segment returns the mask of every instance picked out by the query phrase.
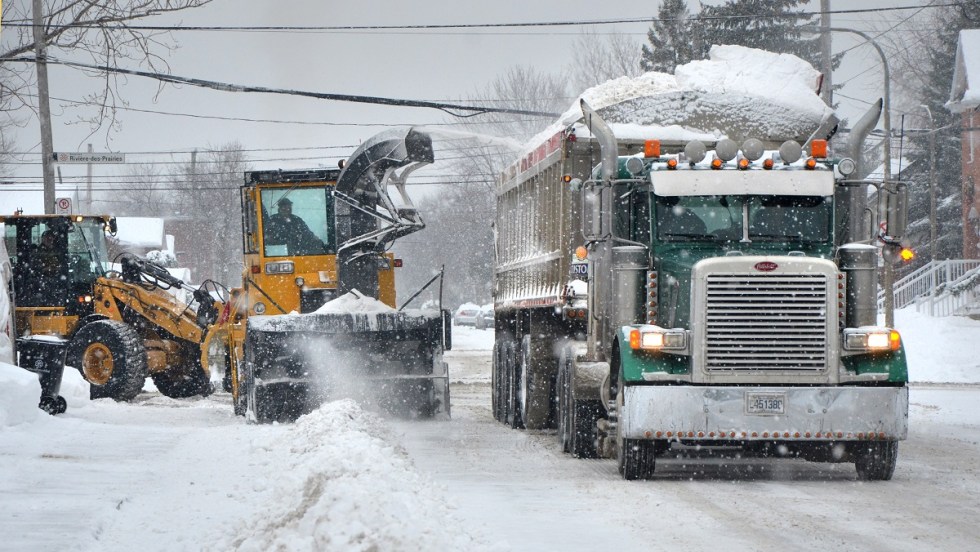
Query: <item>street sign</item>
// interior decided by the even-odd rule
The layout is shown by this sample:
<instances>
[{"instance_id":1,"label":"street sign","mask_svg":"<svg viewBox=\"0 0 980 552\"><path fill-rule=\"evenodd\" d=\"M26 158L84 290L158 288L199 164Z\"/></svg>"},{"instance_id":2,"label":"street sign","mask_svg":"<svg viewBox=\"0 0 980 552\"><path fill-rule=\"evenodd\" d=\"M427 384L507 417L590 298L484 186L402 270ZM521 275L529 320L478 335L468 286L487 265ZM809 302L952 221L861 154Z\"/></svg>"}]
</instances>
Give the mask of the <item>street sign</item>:
<instances>
[{"instance_id":1,"label":"street sign","mask_svg":"<svg viewBox=\"0 0 980 552\"><path fill-rule=\"evenodd\" d=\"M114 164L125 163L125 154L121 153L106 153L84 152L57 152L53 154L55 162L60 163L79 163L86 164L90 163L101 164Z\"/></svg>"},{"instance_id":2,"label":"street sign","mask_svg":"<svg viewBox=\"0 0 980 552\"><path fill-rule=\"evenodd\" d=\"M63 215L71 214L71 202L70 198L60 197L62 198L57 198L55 202L56 214Z\"/></svg>"}]
</instances>

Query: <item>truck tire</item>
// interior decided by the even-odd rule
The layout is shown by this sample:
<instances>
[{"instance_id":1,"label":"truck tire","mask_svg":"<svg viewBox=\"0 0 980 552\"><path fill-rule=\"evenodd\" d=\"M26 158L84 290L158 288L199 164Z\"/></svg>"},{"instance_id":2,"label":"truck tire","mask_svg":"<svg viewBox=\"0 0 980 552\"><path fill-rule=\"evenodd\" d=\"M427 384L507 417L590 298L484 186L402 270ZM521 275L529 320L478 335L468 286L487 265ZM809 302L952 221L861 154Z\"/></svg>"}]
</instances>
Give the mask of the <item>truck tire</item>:
<instances>
[{"instance_id":1,"label":"truck tire","mask_svg":"<svg viewBox=\"0 0 980 552\"><path fill-rule=\"evenodd\" d=\"M568 453L577 458L598 458L598 452L596 447L597 429L596 424L600 416L601 401L576 399L574 393L573 376L574 352L569 348L565 348L561 354L558 378L558 433L562 451Z\"/></svg>"},{"instance_id":2,"label":"truck tire","mask_svg":"<svg viewBox=\"0 0 980 552\"><path fill-rule=\"evenodd\" d=\"M142 389L148 372L146 351L141 339L135 330L123 322L112 320L98 320L85 325L76 332L69 343L66 355L66 364L79 368L85 380L91 384L91 398L111 398L117 401L130 401L136 397Z\"/></svg>"},{"instance_id":3,"label":"truck tire","mask_svg":"<svg viewBox=\"0 0 980 552\"><path fill-rule=\"evenodd\" d=\"M898 443L894 441L879 441L875 442L860 442L853 445L852 452L855 462L855 466L859 479L870 481L889 481L892 477L897 463L898 449Z\"/></svg>"},{"instance_id":4,"label":"truck tire","mask_svg":"<svg viewBox=\"0 0 980 552\"><path fill-rule=\"evenodd\" d=\"M642 440L619 438L617 450L618 469L625 480L633 480L649 479L654 475L656 463L656 450L654 442L646 440Z\"/></svg>"},{"instance_id":5,"label":"truck tire","mask_svg":"<svg viewBox=\"0 0 980 552\"><path fill-rule=\"evenodd\" d=\"M504 423L508 425L513 429L519 429L524 427L520 416L520 412L518 406L518 376L517 371L519 368L516 357L516 341L512 338L507 338L504 342L501 352L503 363L503 368L502 372L504 376L503 386L504 394Z\"/></svg>"},{"instance_id":6,"label":"truck tire","mask_svg":"<svg viewBox=\"0 0 980 552\"><path fill-rule=\"evenodd\" d=\"M526 429L535 430L548 429L550 420L551 398L551 381L547 372L546 362L547 358L541 348L533 343L530 335L525 335L521 341L518 374L518 405L522 422Z\"/></svg>"},{"instance_id":7,"label":"truck tire","mask_svg":"<svg viewBox=\"0 0 980 552\"><path fill-rule=\"evenodd\" d=\"M622 414L624 410L624 395L625 387L622 382L622 376L620 376L617 396L616 407L619 420L617 427L617 441L616 446L618 470L625 480L638 480L651 478L655 474L657 449L656 442L651 440L627 439L622 432L623 425Z\"/></svg>"},{"instance_id":8,"label":"truck tire","mask_svg":"<svg viewBox=\"0 0 980 552\"><path fill-rule=\"evenodd\" d=\"M503 365L501 354L501 340L495 340L493 348L491 379L491 405L493 418L500 423L504 421L502 401L503 393L501 369Z\"/></svg>"}]
</instances>

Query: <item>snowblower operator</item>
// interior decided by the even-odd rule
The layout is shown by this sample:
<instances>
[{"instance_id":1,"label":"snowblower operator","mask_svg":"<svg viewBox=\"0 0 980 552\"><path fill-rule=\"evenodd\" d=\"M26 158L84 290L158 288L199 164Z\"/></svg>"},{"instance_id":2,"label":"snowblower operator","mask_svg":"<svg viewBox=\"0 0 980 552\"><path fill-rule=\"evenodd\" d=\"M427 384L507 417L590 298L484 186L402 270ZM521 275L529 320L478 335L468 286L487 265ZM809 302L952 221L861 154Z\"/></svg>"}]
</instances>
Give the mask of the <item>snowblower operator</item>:
<instances>
[{"instance_id":1,"label":"snowblower operator","mask_svg":"<svg viewBox=\"0 0 980 552\"><path fill-rule=\"evenodd\" d=\"M277 203L277 213L268 218L266 230L266 243L271 244L285 244L289 255L301 255L322 254L326 253L326 248L322 241L314 234L300 217L292 214L292 201L287 198L282 198Z\"/></svg>"}]
</instances>

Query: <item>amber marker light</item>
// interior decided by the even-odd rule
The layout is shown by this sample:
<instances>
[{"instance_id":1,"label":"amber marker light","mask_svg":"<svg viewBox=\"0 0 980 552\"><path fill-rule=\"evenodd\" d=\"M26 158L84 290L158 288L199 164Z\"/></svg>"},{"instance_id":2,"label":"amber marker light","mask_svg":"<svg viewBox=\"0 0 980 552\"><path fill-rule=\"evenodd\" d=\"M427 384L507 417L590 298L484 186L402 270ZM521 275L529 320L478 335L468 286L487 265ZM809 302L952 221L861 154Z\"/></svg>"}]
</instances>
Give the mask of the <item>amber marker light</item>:
<instances>
[{"instance_id":1,"label":"amber marker light","mask_svg":"<svg viewBox=\"0 0 980 552\"><path fill-rule=\"evenodd\" d=\"M670 170L676 170L678 163L676 159L669 159L666 164L669 171Z\"/></svg>"},{"instance_id":2,"label":"amber marker light","mask_svg":"<svg viewBox=\"0 0 980 552\"><path fill-rule=\"evenodd\" d=\"M774 163L773 159L769 158L770 159L765 159L763 162L763 169L767 170L771 170L773 168L774 164Z\"/></svg>"},{"instance_id":3,"label":"amber marker light","mask_svg":"<svg viewBox=\"0 0 980 552\"><path fill-rule=\"evenodd\" d=\"M815 158L827 158L828 152L828 144L826 140L818 139L811 142L811 156Z\"/></svg>"},{"instance_id":4,"label":"amber marker light","mask_svg":"<svg viewBox=\"0 0 980 552\"><path fill-rule=\"evenodd\" d=\"M584 260L588 257L588 252L585 246L579 245L575 251L575 255L578 260Z\"/></svg>"},{"instance_id":5,"label":"amber marker light","mask_svg":"<svg viewBox=\"0 0 980 552\"><path fill-rule=\"evenodd\" d=\"M811 157L806 160L805 164L805 168L809 170L811 170L815 169L817 163L815 158Z\"/></svg>"},{"instance_id":6,"label":"amber marker light","mask_svg":"<svg viewBox=\"0 0 980 552\"><path fill-rule=\"evenodd\" d=\"M722 168L723 163L721 159L715 158L717 159L712 160L711 164L711 168L717 170Z\"/></svg>"},{"instance_id":7,"label":"amber marker light","mask_svg":"<svg viewBox=\"0 0 980 552\"><path fill-rule=\"evenodd\" d=\"M567 174L562 177L563 182L567 184L568 183L570 183L572 179L571 175L567 175Z\"/></svg>"},{"instance_id":8,"label":"amber marker light","mask_svg":"<svg viewBox=\"0 0 980 552\"><path fill-rule=\"evenodd\" d=\"M901 339L900 335L898 331L892 330L889 334L889 343L891 351L896 351L900 349L901 345Z\"/></svg>"},{"instance_id":9,"label":"amber marker light","mask_svg":"<svg viewBox=\"0 0 980 552\"><path fill-rule=\"evenodd\" d=\"M647 140L644 144L644 156L650 158L648 157L659 158L661 155L661 145L660 140Z\"/></svg>"},{"instance_id":10,"label":"amber marker light","mask_svg":"<svg viewBox=\"0 0 980 552\"><path fill-rule=\"evenodd\" d=\"M750 163L748 159L747 158L743 158L738 161L738 168L741 170L745 170L749 168Z\"/></svg>"}]
</instances>

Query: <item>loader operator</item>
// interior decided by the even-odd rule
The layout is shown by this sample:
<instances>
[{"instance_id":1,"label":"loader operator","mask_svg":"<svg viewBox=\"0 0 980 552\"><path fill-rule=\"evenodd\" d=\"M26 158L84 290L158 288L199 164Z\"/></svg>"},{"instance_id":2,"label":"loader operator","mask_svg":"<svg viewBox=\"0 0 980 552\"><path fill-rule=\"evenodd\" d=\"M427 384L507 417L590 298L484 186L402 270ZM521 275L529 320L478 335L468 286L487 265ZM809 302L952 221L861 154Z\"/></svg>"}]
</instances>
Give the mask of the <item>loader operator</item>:
<instances>
[{"instance_id":1,"label":"loader operator","mask_svg":"<svg viewBox=\"0 0 980 552\"><path fill-rule=\"evenodd\" d=\"M311 231L306 223L299 217L292 214L292 201L284 197L277 202L277 213L268 218L266 230L266 243L286 245L288 255L303 255L326 254L326 248L322 241Z\"/></svg>"}]
</instances>

